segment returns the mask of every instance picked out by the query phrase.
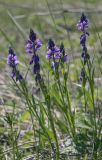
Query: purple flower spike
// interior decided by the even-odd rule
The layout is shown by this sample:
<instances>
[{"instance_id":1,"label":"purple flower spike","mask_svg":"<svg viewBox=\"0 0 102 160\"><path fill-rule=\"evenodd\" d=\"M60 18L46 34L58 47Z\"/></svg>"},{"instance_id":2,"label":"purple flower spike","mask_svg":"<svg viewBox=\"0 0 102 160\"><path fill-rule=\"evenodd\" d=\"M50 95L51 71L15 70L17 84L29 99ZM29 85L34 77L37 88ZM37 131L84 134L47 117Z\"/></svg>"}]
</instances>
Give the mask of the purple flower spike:
<instances>
[{"instance_id":1,"label":"purple flower spike","mask_svg":"<svg viewBox=\"0 0 102 160\"><path fill-rule=\"evenodd\" d=\"M84 63L83 62L84 68L86 67L84 66L88 63L87 62L90 58L89 54L87 52L87 47L86 42L87 38L89 35L88 31L87 33L86 30L88 27L88 21L85 15L83 13L80 19L80 20L77 25L79 31L80 29L82 31L82 35L80 37L80 44L81 44L83 48L82 55L81 56ZM82 69L81 72L80 77L81 82L85 76L85 70L86 69Z\"/></svg>"},{"instance_id":2,"label":"purple flower spike","mask_svg":"<svg viewBox=\"0 0 102 160\"><path fill-rule=\"evenodd\" d=\"M60 47L57 47L54 42L54 41L50 39L48 43L48 48L47 46L48 50L47 53L46 58L50 60L52 59L52 64L51 68L53 69L58 68L58 67L60 64L60 62L66 62L68 60L68 56L66 52L65 51L64 45L62 44L61 43Z\"/></svg>"},{"instance_id":3,"label":"purple flower spike","mask_svg":"<svg viewBox=\"0 0 102 160\"><path fill-rule=\"evenodd\" d=\"M29 39L28 40L26 44L26 47L25 48L27 53L32 54L32 53L36 54L36 53L40 48L42 45L42 41L39 39L38 39L36 35L32 29L30 29Z\"/></svg>"},{"instance_id":4,"label":"purple flower spike","mask_svg":"<svg viewBox=\"0 0 102 160\"><path fill-rule=\"evenodd\" d=\"M14 68L18 63L19 65L19 61L12 48L10 47L8 52L7 63L10 67Z\"/></svg>"},{"instance_id":5,"label":"purple flower spike","mask_svg":"<svg viewBox=\"0 0 102 160\"><path fill-rule=\"evenodd\" d=\"M47 46L48 49L46 57L48 59L55 59L53 58L57 59L58 58L59 60L60 56L60 52L59 54L60 50L55 44L54 41L50 39L48 42L48 48Z\"/></svg>"},{"instance_id":6,"label":"purple flower spike","mask_svg":"<svg viewBox=\"0 0 102 160\"><path fill-rule=\"evenodd\" d=\"M36 33L34 33L34 32L31 28L30 31L29 38L26 45L26 52L30 54L31 55L31 59L29 63L30 65L33 64L33 73L37 76L35 77L36 81L41 79L38 77L42 77L40 75L40 71L39 56L37 55L37 51L41 48L42 44L42 41L41 40L37 38Z\"/></svg>"},{"instance_id":7,"label":"purple flower spike","mask_svg":"<svg viewBox=\"0 0 102 160\"><path fill-rule=\"evenodd\" d=\"M17 65L18 63L19 65L19 61L15 53L14 54L14 50L10 47L8 52L7 63L12 69L11 76L12 78L16 78L16 82L17 81L19 80L20 82L23 78L21 74L19 72L16 67Z\"/></svg>"},{"instance_id":8,"label":"purple flower spike","mask_svg":"<svg viewBox=\"0 0 102 160\"><path fill-rule=\"evenodd\" d=\"M83 13L80 19L80 20L77 25L78 30L82 30L83 32L87 27L88 29L88 20L84 14L85 13Z\"/></svg>"}]
</instances>

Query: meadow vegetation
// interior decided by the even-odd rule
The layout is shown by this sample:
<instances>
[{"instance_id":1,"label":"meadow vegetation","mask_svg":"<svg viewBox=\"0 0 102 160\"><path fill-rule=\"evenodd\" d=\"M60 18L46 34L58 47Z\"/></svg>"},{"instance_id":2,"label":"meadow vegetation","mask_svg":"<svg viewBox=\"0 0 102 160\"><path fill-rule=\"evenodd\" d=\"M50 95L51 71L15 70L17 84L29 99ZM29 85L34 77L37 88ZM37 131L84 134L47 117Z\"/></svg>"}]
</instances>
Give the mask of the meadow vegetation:
<instances>
[{"instance_id":1,"label":"meadow vegetation","mask_svg":"<svg viewBox=\"0 0 102 160\"><path fill-rule=\"evenodd\" d=\"M86 0L82 1L66 0L29 0L31 1L23 0L0 0L0 80L0 160L102 160L102 37L102 21L101 23L102 12L101 8L102 4L101 0Z\"/></svg>"}]
</instances>

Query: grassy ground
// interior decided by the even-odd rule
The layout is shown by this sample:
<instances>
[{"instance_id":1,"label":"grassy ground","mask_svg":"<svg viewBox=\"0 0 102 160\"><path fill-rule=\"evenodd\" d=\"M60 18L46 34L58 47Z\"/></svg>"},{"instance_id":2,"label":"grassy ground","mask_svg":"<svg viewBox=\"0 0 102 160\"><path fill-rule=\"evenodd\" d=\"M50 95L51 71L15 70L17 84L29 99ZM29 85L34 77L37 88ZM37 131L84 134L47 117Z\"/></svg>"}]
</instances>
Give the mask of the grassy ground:
<instances>
[{"instance_id":1,"label":"grassy ground","mask_svg":"<svg viewBox=\"0 0 102 160\"><path fill-rule=\"evenodd\" d=\"M85 12L88 17L90 21L89 31L91 36L88 39L88 50L91 56L95 58L95 88L95 99L99 104L99 108L102 103L102 43L101 39L102 31L102 24L101 20L102 12L101 8L102 4L102 0L80 0L76 1L72 0L20 0L0 0L0 116L1 114L0 123L0 138L1 144L5 144L7 140L8 128L6 128L6 122L4 121L5 113L8 112L12 113L12 101L15 100L16 102L16 108L15 113L18 118L18 126L14 126L21 129L21 137L20 142L29 141L33 134L28 130L32 130L31 125L29 118L29 113L26 111L25 113L25 105L21 98L19 94L14 91L14 87L9 77L9 72L8 68L6 64L6 59L9 46L13 46L21 62L19 67L24 74L28 66L28 57L25 51L25 45L27 37L28 37L29 29L33 28L34 30L43 41L43 46L41 52L42 63L43 69L43 74L47 73L46 72L46 61L44 57L46 56L46 43L50 37L55 40L57 44L61 44L62 40L70 57L70 74L69 72L71 91L73 100L72 104L74 109L78 110L83 102L83 98L80 104L81 92L78 86L79 83L78 78L80 73L81 63L80 59L81 53L81 48L79 42L80 32L77 32L76 25L82 12ZM59 144L66 146L71 143L69 139L65 136ZM28 155L33 150L28 148L33 145L29 145L25 144L23 149L26 156L26 150ZM28 78L29 86L35 87L33 80L32 71ZM62 147L62 153L70 153L72 149L71 147ZM47 147L42 152L46 154ZM4 145L3 150L9 149ZM74 93L77 89L76 96ZM35 150L39 149L36 146ZM72 158L74 159L74 155ZM66 158L62 158L63 160Z\"/></svg>"}]
</instances>

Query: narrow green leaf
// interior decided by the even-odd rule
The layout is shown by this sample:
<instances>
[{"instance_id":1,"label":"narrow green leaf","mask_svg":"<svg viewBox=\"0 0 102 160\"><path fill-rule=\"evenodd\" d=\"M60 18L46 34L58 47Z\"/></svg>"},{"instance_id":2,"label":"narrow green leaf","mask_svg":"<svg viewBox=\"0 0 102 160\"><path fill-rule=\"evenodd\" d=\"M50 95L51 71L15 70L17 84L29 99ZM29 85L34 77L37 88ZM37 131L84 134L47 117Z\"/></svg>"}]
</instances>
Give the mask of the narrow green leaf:
<instances>
[{"instance_id":1,"label":"narrow green leaf","mask_svg":"<svg viewBox=\"0 0 102 160\"><path fill-rule=\"evenodd\" d=\"M18 122L22 123L23 122L29 118L30 117L30 113L27 111L23 112L23 113L19 119Z\"/></svg>"}]
</instances>

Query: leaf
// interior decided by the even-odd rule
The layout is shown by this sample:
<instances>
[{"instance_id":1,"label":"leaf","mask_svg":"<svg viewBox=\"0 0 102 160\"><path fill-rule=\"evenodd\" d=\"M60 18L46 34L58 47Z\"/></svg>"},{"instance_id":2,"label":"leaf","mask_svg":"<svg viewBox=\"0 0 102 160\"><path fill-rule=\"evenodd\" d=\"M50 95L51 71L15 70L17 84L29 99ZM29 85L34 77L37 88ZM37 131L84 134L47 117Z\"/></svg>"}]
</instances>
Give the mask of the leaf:
<instances>
[{"instance_id":1,"label":"leaf","mask_svg":"<svg viewBox=\"0 0 102 160\"><path fill-rule=\"evenodd\" d=\"M32 131L28 131L24 134L23 139L24 140L31 140L31 139L33 135ZM27 146L27 145L26 144L26 146Z\"/></svg>"},{"instance_id":2,"label":"leaf","mask_svg":"<svg viewBox=\"0 0 102 160\"><path fill-rule=\"evenodd\" d=\"M64 133L68 133L67 127L69 127L65 125L61 120L57 120L56 124L59 126L60 130Z\"/></svg>"},{"instance_id":3,"label":"leaf","mask_svg":"<svg viewBox=\"0 0 102 160\"><path fill-rule=\"evenodd\" d=\"M53 96L54 103L55 103L58 108L59 106L60 111L65 111L65 107L63 107L63 105L59 91L56 86L56 83L52 85L50 89L50 94L52 98Z\"/></svg>"},{"instance_id":4,"label":"leaf","mask_svg":"<svg viewBox=\"0 0 102 160\"><path fill-rule=\"evenodd\" d=\"M26 35L24 30L21 26L12 15L8 10L8 14L12 21L20 32L24 39L26 38Z\"/></svg>"},{"instance_id":5,"label":"leaf","mask_svg":"<svg viewBox=\"0 0 102 160\"><path fill-rule=\"evenodd\" d=\"M12 42L4 31L0 28L0 31L1 33L4 37L9 43L14 49L14 46Z\"/></svg>"},{"instance_id":6,"label":"leaf","mask_svg":"<svg viewBox=\"0 0 102 160\"><path fill-rule=\"evenodd\" d=\"M75 123L76 121L75 125L77 128L88 129L92 129L92 125L90 119L87 115L80 113L76 115L76 119Z\"/></svg>"},{"instance_id":7,"label":"leaf","mask_svg":"<svg viewBox=\"0 0 102 160\"><path fill-rule=\"evenodd\" d=\"M23 112L23 113L18 121L19 122L21 123L28 119L30 117L30 113L27 111Z\"/></svg>"},{"instance_id":8,"label":"leaf","mask_svg":"<svg viewBox=\"0 0 102 160\"><path fill-rule=\"evenodd\" d=\"M0 134L4 134L4 133L6 130L6 128L2 127L0 127Z\"/></svg>"},{"instance_id":9,"label":"leaf","mask_svg":"<svg viewBox=\"0 0 102 160\"><path fill-rule=\"evenodd\" d=\"M50 138L54 141L55 141L55 140L53 132L46 127L46 130Z\"/></svg>"}]
</instances>

